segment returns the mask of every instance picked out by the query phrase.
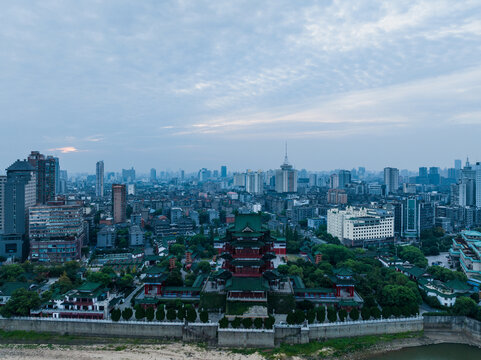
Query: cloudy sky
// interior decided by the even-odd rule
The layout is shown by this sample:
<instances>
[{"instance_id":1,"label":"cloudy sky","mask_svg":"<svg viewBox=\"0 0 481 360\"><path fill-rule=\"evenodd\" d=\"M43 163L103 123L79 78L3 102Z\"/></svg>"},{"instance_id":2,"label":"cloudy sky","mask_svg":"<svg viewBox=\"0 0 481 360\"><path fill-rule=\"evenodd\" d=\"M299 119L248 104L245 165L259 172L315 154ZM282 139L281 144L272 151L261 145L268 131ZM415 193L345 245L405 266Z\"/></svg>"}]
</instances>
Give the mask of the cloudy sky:
<instances>
[{"instance_id":1,"label":"cloudy sky","mask_svg":"<svg viewBox=\"0 0 481 360\"><path fill-rule=\"evenodd\" d=\"M289 143L289 158L296 167L317 170L363 166L374 169L390 166L413 169L423 165L451 167L455 158L481 159L481 1L301 1L164 1L130 0L94 1L0 0L0 169L4 168L33 149L59 156L62 167L72 171L95 171L95 162L103 158L107 172L134 166L140 173L151 168L195 170L202 167L216 168L225 163L230 169L276 168L282 161L285 141Z\"/></svg>"}]
</instances>

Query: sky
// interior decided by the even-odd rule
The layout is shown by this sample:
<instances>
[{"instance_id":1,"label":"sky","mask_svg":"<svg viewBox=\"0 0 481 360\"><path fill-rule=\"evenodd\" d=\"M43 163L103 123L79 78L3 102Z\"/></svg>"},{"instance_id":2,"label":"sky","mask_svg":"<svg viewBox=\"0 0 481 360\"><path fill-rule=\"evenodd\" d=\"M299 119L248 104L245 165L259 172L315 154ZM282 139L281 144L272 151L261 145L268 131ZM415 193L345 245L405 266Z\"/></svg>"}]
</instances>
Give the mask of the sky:
<instances>
[{"instance_id":1,"label":"sky","mask_svg":"<svg viewBox=\"0 0 481 360\"><path fill-rule=\"evenodd\" d=\"M204 167L214 169L226 164L232 170L277 168L284 159L284 143L288 143L290 162L297 168L323 170L364 166L371 169L381 169L387 166L412 169L422 166L452 167L455 158L480 161L481 111L481 1L402 1L256 1L149 0L113 1L0 0L0 170L34 150L60 157L61 168L74 172L95 172L95 161L104 160L106 172L134 166L138 172L147 172L150 168L194 171Z\"/></svg>"}]
</instances>

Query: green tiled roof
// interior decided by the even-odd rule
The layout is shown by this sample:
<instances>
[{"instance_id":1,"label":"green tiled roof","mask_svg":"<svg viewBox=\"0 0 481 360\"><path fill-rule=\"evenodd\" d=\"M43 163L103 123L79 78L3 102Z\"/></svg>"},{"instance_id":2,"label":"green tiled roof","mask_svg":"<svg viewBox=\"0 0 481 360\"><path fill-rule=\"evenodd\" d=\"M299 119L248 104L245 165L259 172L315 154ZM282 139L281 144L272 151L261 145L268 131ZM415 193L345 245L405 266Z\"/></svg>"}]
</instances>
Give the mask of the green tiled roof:
<instances>
[{"instance_id":1,"label":"green tiled roof","mask_svg":"<svg viewBox=\"0 0 481 360\"><path fill-rule=\"evenodd\" d=\"M235 218L235 220L234 231L238 232L242 232L246 227L250 228L252 231L256 232L260 232L262 229L262 220L261 215L257 214L238 214Z\"/></svg>"},{"instance_id":2,"label":"green tiled roof","mask_svg":"<svg viewBox=\"0 0 481 360\"><path fill-rule=\"evenodd\" d=\"M166 272L166 269L163 267L153 266L149 268L145 271L146 274L151 275L158 274L162 274Z\"/></svg>"},{"instance_id":3,"label":"green tiled roof","mask_svg":"<svg viewBox=\"0 0 481 360\"><path fill-rule=\"evenodd\" d=\"M335 269L333 270L334 274L340 276L352 276L353 274L352 270L348 268L342 267L343 268Z\"/></svg>"},{"instance_id":4,"label":"green tiled roof","mask_svg":"<svg viewBox=\"0 0 481 360\"><path fill-rule=\"evenodd\" d=\"M332 293L335 291L331 288L303 288L301 289L296 289L297 292L316 293Z\"/></svg>"},{"instance_id":5,"label":"green tiled roof","mask_svg":"<svg viewBox=\"0 0 481 360\"><path fill-rule=\"evenodd\" d=\"M305 286L302 280L299 276L295 275L291 276L291 277L294 283L294 288L299 289L304 289L305 287Z\"/></svg>"},{"instance_id":6,"label":"green tiled roof","mask_svg":"<svg viewBox=\"0 0 481 360\"><path fill-rule=\"evenodd\" d=\"M467 291L471 289L471 287L465 283L462 282L456 279L452 280L451 280L445 283L446 286L451 289L461 291Z\"/></svg>"},{"instance_id":7,"label":"green tiled roof","mask_svg":"<svg viewBox=\"0 0 481 360\"><path fill-rule=\"evenodd\" d=\"M0 288L0 295L7 296L11 296L15 290L22 288L24 289L28 289L29 285L28 283L24 282L7 282L2 286Z\"/></svg>"},{"instance_id":8,"label":"green tiled roof","mask_svg":"<svg viewBox=\"0 0 481 360\"><path fill-rule=\"evenodd\" d=\"M86 282L76 289L80 292L93 292L99 288L103 286L102 285L101 283L91 282Z\"/></svg>"},{"instance_id":9,"label":"green tiled roof","mask_svg":"<svg viewBox=\"0 0 481 360\"><path fill-rule=\"evenodd\" d=\"M264 291L269 290L269 286L266 282L266 280L261 277L249 277L241 278L233 277L226 282L226 289L232 291L238 290L243 291Z\"/></svg>"}]
</instances>

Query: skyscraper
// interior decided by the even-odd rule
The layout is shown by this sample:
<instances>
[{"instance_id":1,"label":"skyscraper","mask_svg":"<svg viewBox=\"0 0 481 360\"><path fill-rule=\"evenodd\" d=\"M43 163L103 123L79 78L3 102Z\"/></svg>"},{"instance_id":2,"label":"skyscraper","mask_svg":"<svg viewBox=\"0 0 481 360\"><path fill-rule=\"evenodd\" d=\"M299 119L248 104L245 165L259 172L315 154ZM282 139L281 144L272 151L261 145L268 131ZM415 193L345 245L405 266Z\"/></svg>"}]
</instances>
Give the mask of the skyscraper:
<instances>
[{"instance_id":1,"label":"skyscraper","mask_svg":"<svg viewBox=\"0 0 481 360\"><path fill-rule=\"evenodd\" d=\"M391 193L395 193L398 191L399 185L399 170L396 168L387 167L385 168L384 169L384 183L386 187L386 195Z\"/></svg>"},{"instance_id":2,"label":"skyscraper","mask_svg":"<svg viewBox=\"0 0 481 360\"><path fill-rule=\"evenodd\" d=\"M96 196L99 197L103 197L104 195L104 162L99 160L96 164Z\"/></svg>"},{"instance_id":3,"label":"skyscraper","mask_svg":"<svg viewBox=\"0 0 481 360\"><path fill-rule=\"evenodd\" d=\"M126 186L123 184L112 184L112 207L113 219L115 224L122 223L126 223Z\"/></svg>"},{"instance_id":4,"label":"skyscraper","mask_svg":"<svg viewBox=\"0 0 481 360\"><path fill-rule=\"evenodd\" d=\"M153 168L150 171L150 182L154 183L155 182L157 181L156 170L157 169Z\"/></svg>"},{"instance_id":5,"label":"skyscraper","mask_svg":"<svg viewBox=\"0 0 481 360\"><path fill-rule=\"evenodd\" d=\"M44 204L48 201L54 200L58 192L59 182L59 162L58 158L51 156L46 157L38 151L32 151L28 158L28 162L34 169L36 173L36 191L37 193L36 198L38 203Z\"/></svg>"},{"instance_id":6,"label":"skyscraper","mask_svg":"<svg viewBox=\"0 0 481 360\"><path fill-rule=\"evenodd\" d=\"M298 175L297 170L293 169L293 166L289 164L288 160L287 149L287 145L286 143L285 156L284 163L280 167L280 169L276 170L275 182L275 186L276 192L281 193L288 193L297 192L297 183Z\"/></svg>"},{"instance_id":7,"label":"skyscraper","mask_svg":"<svg viewBox=\"0 0 481 360\"><path fill-rule=\"evenodd\" d=\"M7 176L0 176L0 234L3 234L5 218L4 215L4 211L5 201L4 203L5 195L5 185L7 180Z\"/></svg>"},{"instance_id":8,"label":"skyscraper","mask_svg":"<svg viewBox=\"0 0 481 360\"><path fill-rule=\"evenodd\" d=\"M477 162L475 167L476 173L475 187L476 195L476 207L481 208L481 162Z\"/></svg>"},{"instance_id":9,"label":"skyscraper","mask_svg":"<svg viewBox=\"0 0 481 360\"><path fill-rule=\"evenodd\" d=\"M226 178L227 176L227 166L223 165L222 167L221 165L221 176L222 178Z\"/></svg>"},{"instance_id":10,"label":"skyscraper","mask_svg":"<svg viewBox=\"0 0 481 360\"><path fill-rule=\"evenodd\" d=\"M247 192L253 194L262 194L264 189L264 176L263 172L259 170L260 171L254 172L248 171L245 176L245 187Z\"/></svg>"},{"instance_id":11,"label":"skyscraper","mask_svg":"<svg viewBox=\"0 0 481 360\"><path fill-rule=\"evenodd\" d=\"M136 177L135 169L133 167L130 169L122 169L122 179L123 181L128 183L133 182L135 181Z\"/></svg>"},{"instance_id":12,"label":"skyscraper","mask_svg":"<svg viewBox=\"0 0 481 360\"><path fill-rule=\"evenodd\" d=\"M29 164L26 160L22 161L18 160L7 169L7 174L6 181L4 185L4 235L0 235L0 256L18 258L22 258L24 249L23 245L26 237L28 225L28 209L36 204L37 187L36 174L35 168Z\"/></svg>"}]
</instances>

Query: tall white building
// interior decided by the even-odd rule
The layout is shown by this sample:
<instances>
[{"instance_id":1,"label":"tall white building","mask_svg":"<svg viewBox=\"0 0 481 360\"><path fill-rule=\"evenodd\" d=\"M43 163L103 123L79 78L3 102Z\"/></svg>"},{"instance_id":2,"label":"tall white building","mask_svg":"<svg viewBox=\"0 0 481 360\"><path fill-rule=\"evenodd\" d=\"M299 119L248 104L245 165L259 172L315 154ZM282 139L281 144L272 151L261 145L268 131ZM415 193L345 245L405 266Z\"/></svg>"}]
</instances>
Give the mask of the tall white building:
<instances>
[{"instance_id":1,"label":"tall white building","mask_svg":"<svg viewBox=\"0 0 481 360\"><path fill-rule=\"evenodd\" d=\"M293 169L293 166L289 164L288 160L287 151L287 144L286 146L286 150L284 162L280 167L280 169L276 170L275 181L275 188L277 193L290 193L297 192L297 183L298 175L297 170Z\"/></svg>"},{"instance_id":2,"label":"tall white building","mask_svg":"<svg viewBox=\"0 0 481 360\"><path fill-rule=\"evenodd\" d=\"M387 167L385 168L384 169L384 183L386 187L386 195L397 192L399 187L399 170L396 168Z\"/></svg>"},{"instance_id":3,"label":"tall white building","mask_svg":"<svg viewBox=\"0 0 481 360\"><path fill-rule=\"evenodd\" d=\"M246 183L246 180L245 173L234 173L233 186L236 187L245 187Z\"/></svg>"},{"instance_id":4,"label":"tall white building","mask_svg":"<svg viewBox=\"0 0 481 360\"><path fill-rule=\"evenodd\" d=\"M5 204L4 200L5 196L5 185L7 180L7 176L0 176L0 234L4 233L3 232L5 220L5 213L4 215Z\"/></svg>"},{"instance_id":5,"label":"tall white building","mask_svg":"<svg viewBox=\"0 0 481 360\"><path fill-rule=\"evenodd\" d=\"M96 196L99 197L103 197L104 195L104 162L99 160L96 164Z\"/></svg>"},{"instance_id":6,"label":"tall white building","mask_svg":"<svg viewBox=\"0 0 481 360\"><path fill-rule=\"evenodd\" d=\"M260 171L254 172L248 171L245 175L245 187L247 192L253 194L262 194L264 189L264 176L263 172L259 170Z\"/></svg>"},{"instance_id":7,"label":"tall white building","mask_svg":"<svg viewBox=\"0 0 481 360\"><path fill-rule=\"evenodd\" d=\"M476 178L475 182L476 200L476 207L481 208L481 162L477 162L476 165Z\"/></svg>"},{"instance_id":8,"label":"tall white building","mask_svg":"<svg viewBox=\"0 0 481 360\"><path fill-rule=\"evenodd\" d=\"M327 217L327 230L329 234L338 238L345 246L361 246L394 237L394 215L386 210L347 207L346 210L332 209L328 210Z\"/></svg>"}]
</instances>

